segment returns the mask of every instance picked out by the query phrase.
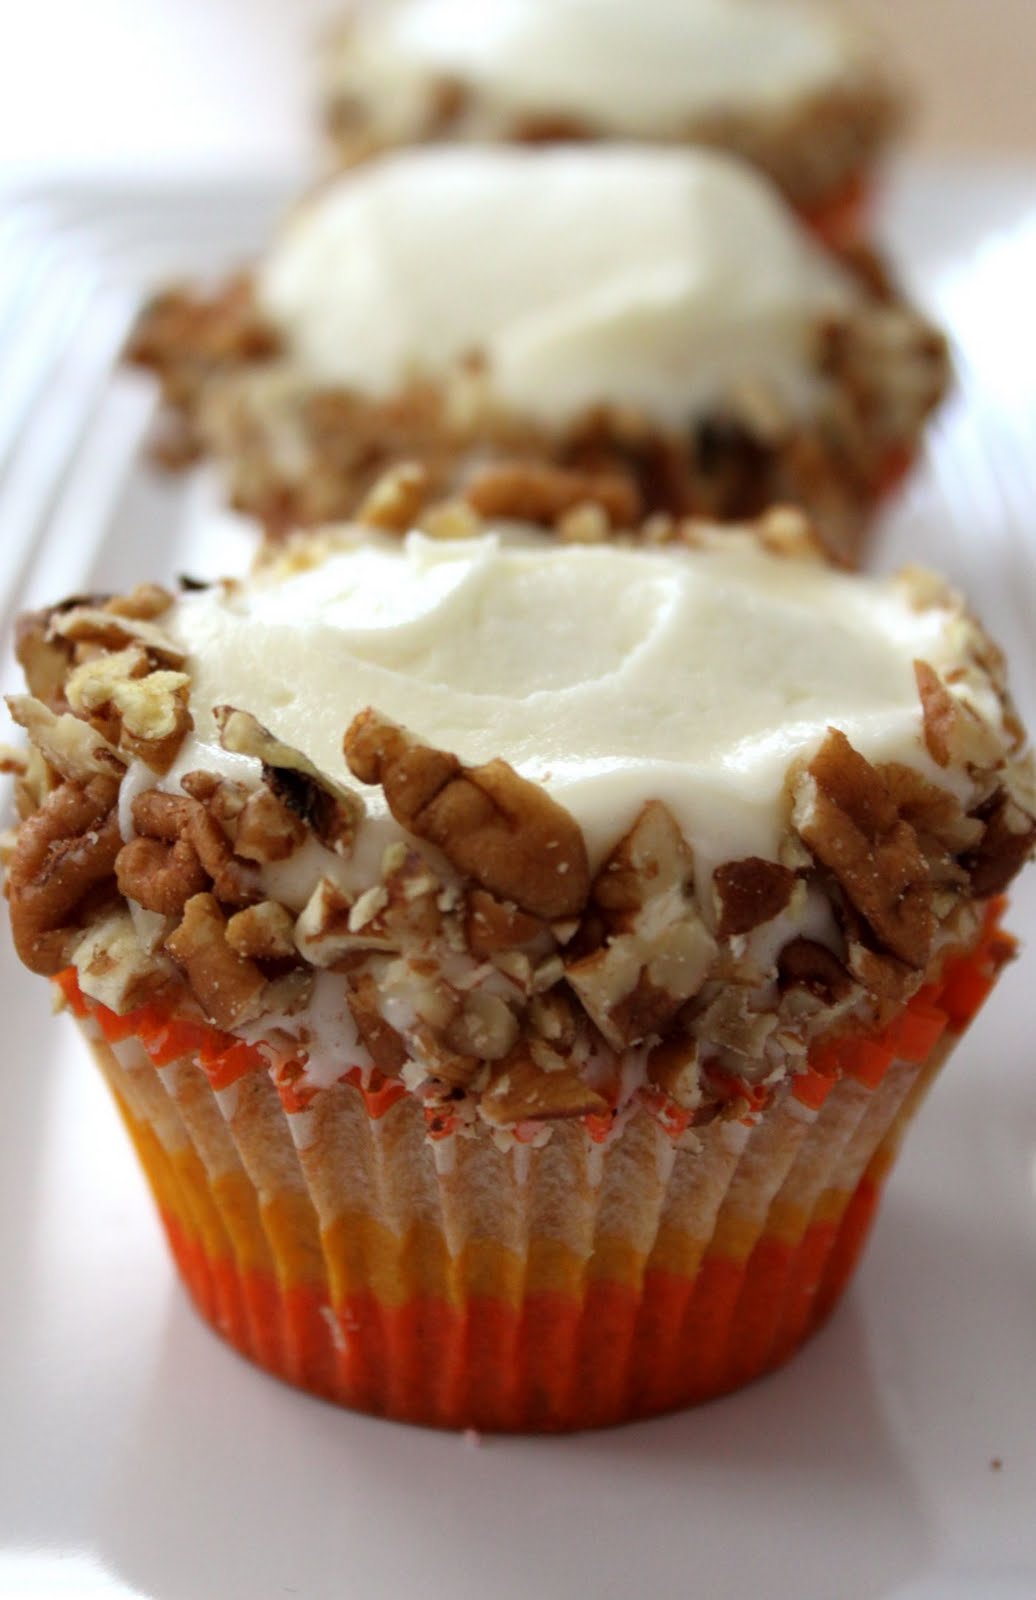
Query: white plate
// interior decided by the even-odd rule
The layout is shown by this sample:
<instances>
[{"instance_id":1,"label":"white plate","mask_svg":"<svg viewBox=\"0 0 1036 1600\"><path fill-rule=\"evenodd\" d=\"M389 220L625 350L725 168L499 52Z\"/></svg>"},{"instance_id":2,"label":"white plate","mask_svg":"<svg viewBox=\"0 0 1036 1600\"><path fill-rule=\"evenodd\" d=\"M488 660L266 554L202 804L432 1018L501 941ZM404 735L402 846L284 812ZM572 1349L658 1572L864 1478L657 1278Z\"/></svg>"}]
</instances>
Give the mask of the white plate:
<instances>
[{"instance_id":1,"label":"white plate","mask_svg":"<svg viewBox=\"0 0 1036 1600\"><path fill-rule=\"evenodd\" d=\"M50 1018L46 988L16 967L4 928L1 970L8 1088L0 1157L0 1596L147 1596L162 1600L273 1600L277 1596L527 1600L648 1595L815 1600L1031 1600L1036 1594L1036 1089L1031 1074L1032 964L1015 966L936 1089L896 1173L868 1256L848 1299L823 1334L779 1375L695 1413L572 1439L466 1441L350 1415L281 1386L235 1356L188 1309L111 1105L66 1020ZM0 606L5 614L72 590L242 563L247 542L228 521L217 549L199 542L197 486L151 479L138 456L152 401L142 380L111 374L111 358L141 286L175 269L218 269L259 241L284 194L218 184L205 191L52 193L12 212L0 259ZM949 568L1009 647L1022 708L1036 714L1036 543L1033 538L1036 389L1031 308L1036 271L1036 181L1002 172L908 172L891 195L887 222L917 292L952 323L964 375L963 392L936 429L926 471L890 522L875 560L882 567L910 556ZM1017 895L1013 923L1036 944L1036 873Z\"/></svg>"}]
</instances>

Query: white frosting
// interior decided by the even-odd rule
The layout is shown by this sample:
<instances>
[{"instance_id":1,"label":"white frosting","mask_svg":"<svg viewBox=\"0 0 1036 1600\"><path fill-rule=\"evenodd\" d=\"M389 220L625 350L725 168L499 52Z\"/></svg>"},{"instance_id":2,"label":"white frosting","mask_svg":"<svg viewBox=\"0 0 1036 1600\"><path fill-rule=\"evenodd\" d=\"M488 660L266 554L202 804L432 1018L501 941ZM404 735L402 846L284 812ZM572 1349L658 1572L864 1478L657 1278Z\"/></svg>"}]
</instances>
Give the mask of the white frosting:
<instances>
[{"instance_id":1,"label":"white frosting","mask_svg":"<svg viewBox=\"0 0 1036 1600\"><path fill-rule=\"evenodd\" d=\"M685 133L694 121L717 111L749 112L782 107L836 84L853 67L853 39L832 11L789 0L510 0L375 0L359 12L332 64L331 91L358 95L373 106L378 125L403 137L422 122L430 80L456 78L506 116L566 113L598 129L638 138Z\"/></svg>"},{"instance_id":2,"label":"white frosting","mask_svg":"<svg viewBox=\"0 0 1036 1600\"><path fill-rule=\"evenodd\" d=\"M915 607L905 587L767 555L736 533L704 552L568 546L514 533L445 544L412 533L403 543L385 540L349 545L312 570L184 596L172 612L171 631L188 652L196 726L168 780L193 766L213 767L211 706L225 702L247 710L332 775L348 782L341 736L356 712L371 705L471 764L500 756L549 789L581 822L595 860L618 840L648 798L668 804L695 848L700 873L725 860L776 853L783 820L782 788L790 761L812 752L833 723L871 760L903 760L945 784L923 749L919 700L912 664L918 656L943 669L959 660L961 623L949 609ZM381 790L363 793L376 812Z\"/></svg>"},{"instance_id":3,"label":"white frosting","mask_svg":"<svg viewBox=\"0 0 1036 1600\"><path fill-rule=\"evenodd\" d=\"M594 145L551 150L451 147L402 152L365 165L318 192L292 216L258 274L260 307L284 337L289 354L314 380L385 396L418 374L445 380L475 351L487 358L492 396L517 413L557 424L600 402L635 407L659 422L677 425L712 405L740 381L762 380L799 406L813 393L812 357L819 320L850 305L858 292L787 210L767 182L735 159L713 152Z\"/></svg>"}]
</instances>

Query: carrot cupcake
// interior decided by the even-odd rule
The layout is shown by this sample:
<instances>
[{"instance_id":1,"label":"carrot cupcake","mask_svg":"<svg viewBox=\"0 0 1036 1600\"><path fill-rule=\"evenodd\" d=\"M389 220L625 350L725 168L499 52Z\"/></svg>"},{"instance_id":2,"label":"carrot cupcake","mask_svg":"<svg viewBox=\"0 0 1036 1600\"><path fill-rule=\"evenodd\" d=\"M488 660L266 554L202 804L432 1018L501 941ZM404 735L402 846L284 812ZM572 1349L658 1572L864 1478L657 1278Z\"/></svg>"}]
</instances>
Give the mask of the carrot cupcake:
<instances>
[{"instance_id":1,"label":"carrot cupcake","mask_svg":"<svg viewBox=\"0 0 1036 1600\"><path fill-rule=\"evenodd\" d=\"M210 450L228 472L233 500L274 534L352 516L385 467L411 461L409 519L429 500L460 493L479 513L560 524L591 501L604 528L633 526L652 512L740 519L787 500L811 509L835 558L853 563L872 510L915 453L925 418L946 387L947 357L942 336L890 292L874 266L852 273L820 250L765 180L731 156L598 145L547 151L455 147L405 152L365 165L315 194L292 216L257 269L209 298L174 291L160 296L143 315L129 355L159 375L167 405L167 456Z\"/></svg>"},{"instance_id":2,"label":"carrot cupcake","mask_svg":"<svg viewBox=\"0 0 1036 1600\"><path fill-rule=\"evenodd\" d=\"M710 1398L781 1364L828 1314L852 1271L889 1164L922 1093L1010 955L998 900L1036 839L1033 771L993 644L940 581L916 572L885 582L839 573L818 557L797 517L783 512L739 532L686 525L663 550L627 542L588 547L489 526L458 542L329 532L274 555L253 578L172 596L151 587L25 617L18 644L30 691L8 703L32 743L16 784L20 819L8 854L7 891L16 948L27 967L54 979L92 1044L147 1172L178 1266L201 1312L236 1347L276 1375L346 1405L405 1420L455 1427L548 1430L611 1423Z\"/></svg>"},{"instance_id":3,"label":"carrot cupcake","mask_svg":"<svg viewBox=\"0 0 1036 1600\"><path fill-rule=\"evenodd\" d=\"M514 142L633 140L650 143L710 144L745 157L769 175L796 209L833 243L843 244L857 235L874 168L903 121L904 99L874 41L826 6L777 0L506 0L473 8L463 0L396 0L356 6L325 52L323 94L330 135L339 160L350 165L388 147L433 141Z\"/></svg>"}]
</instances>

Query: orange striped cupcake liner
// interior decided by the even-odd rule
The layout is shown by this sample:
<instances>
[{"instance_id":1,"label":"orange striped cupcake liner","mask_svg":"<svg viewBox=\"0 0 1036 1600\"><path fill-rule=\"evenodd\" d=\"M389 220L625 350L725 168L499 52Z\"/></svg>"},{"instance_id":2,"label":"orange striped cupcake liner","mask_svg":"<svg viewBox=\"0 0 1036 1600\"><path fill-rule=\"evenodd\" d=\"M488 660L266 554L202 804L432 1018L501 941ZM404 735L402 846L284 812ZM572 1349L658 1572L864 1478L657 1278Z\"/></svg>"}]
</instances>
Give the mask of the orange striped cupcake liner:
<instances>
[{"instance_id":1,"label":"orange striped cupcake liner","mask_svg":"<svg viewBox=\"0 0 1036 1600\"><path fill-rule=\"evenodd\" d=\"M788 1080L765 1105L697 1126L656 1091L637 1097L618 1136L606 1141L584 1122L557 1123L547 1145L499 1148L489 1131L432 1138L420 1102L392 1081L362 1087L355 1069L327 1088L308 1088L290 1072L271 1073L251 1047L215 1030L148 1010L119 1017L81 995L71 970L57 981L93 1046L149 1181L178 1270L200 1314L237 1350L277 1377L340 1404L400 1421L479 1430L554 1431L609 1425L702 1402L745 1384L785 1362L828 1317L852 1275L905 1129L939 1067L993 985L1014 944L998 927L996 906L974 951L950 961L881 1033L824 1040L812 1052L808 1071Z\"/></svg>"}]
</instances>

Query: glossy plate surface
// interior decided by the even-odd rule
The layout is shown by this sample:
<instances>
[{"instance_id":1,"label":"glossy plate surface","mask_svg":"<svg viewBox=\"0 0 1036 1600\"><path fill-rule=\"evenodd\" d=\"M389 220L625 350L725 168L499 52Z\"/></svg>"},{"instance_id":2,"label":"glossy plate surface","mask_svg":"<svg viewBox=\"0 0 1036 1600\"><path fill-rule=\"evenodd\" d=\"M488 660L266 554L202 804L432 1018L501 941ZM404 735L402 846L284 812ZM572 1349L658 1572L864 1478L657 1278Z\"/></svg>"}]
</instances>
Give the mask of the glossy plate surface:
<instances>
[{"instance_id":1,"label":"glossy plate surface","mask_svg":"<svg viewBox=\"0 0 1036 1600\"><path fill-rule=\"evenodd\" d=\"M237 1358L196 1319L181 1292L114 1111L67 1018L51 1019L47 987L16 966L3 918L0 963L6 1097L0 1136L0 1596L145 1596L171 1600L378 1597L465 1600L698 1595L713 1600L1031 1600L1036 1593L1036 1067L1032 1043L1036 950L1014 967L940 1082L907 1145L860 1276L831 1325L782 1373L698 1412L568 1440L466 1440L351 1416L281 1386ZM249 540L228 518L211 534L204 483L155 480L140 461L152 403L147 383L113 372L112 361L143 287L176 272L220 271L258 246L287 192L218 183L206 189L52 191L9 206L0 232L0 618L80 588L123 587L140 578L241 569ZM958 350L961 390L935 429L925 468L883 530L872 564L882 569L912 558L948 569L1007 647L1022 712L1036 725L1036 370L1031 307L1036 271L1036 178L995 170L907 170L892 189L883 222L913 290L950 325ZM1012 925L1036 948L1036 871L1016 897ZM3 688L15 686L5 647Z\"/></svg>"}]
</instances>

